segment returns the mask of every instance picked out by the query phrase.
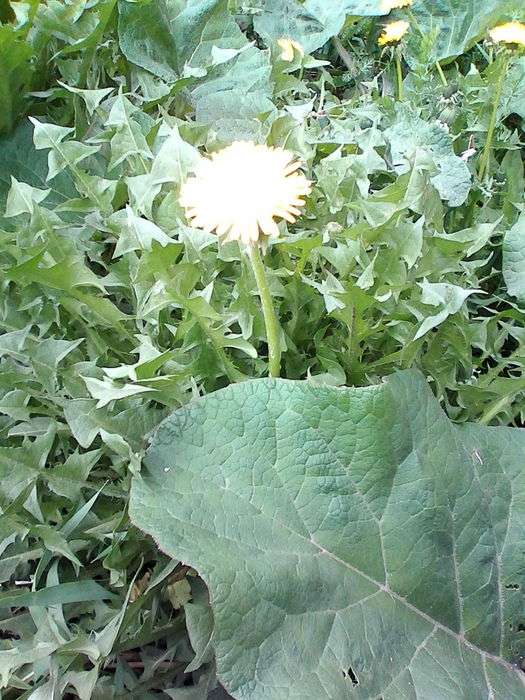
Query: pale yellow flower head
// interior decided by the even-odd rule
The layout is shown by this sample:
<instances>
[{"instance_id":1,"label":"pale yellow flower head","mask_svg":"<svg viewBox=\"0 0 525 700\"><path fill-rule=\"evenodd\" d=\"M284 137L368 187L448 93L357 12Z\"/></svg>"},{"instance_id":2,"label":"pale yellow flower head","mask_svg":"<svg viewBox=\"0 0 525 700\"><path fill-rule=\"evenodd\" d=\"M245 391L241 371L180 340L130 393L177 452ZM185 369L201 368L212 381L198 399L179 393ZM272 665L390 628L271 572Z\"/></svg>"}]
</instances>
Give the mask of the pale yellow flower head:
<instances>
[{"instance_id":1,"label":"pale yellow flower head","mask_svg":"<svg viewBox=\"0 0 525 700\"><path fill-rule=\"evenodd\" d=\"M378 40L379 45L381 46L398 43L403 37L409 29L409 22L402 20L391 22L385 26L381 35Z\"/></svg>"},{"instance_id":2,"label":"pale yellow flower head","mask_svg":"<svg viewBox=\"0 0 525 700\"><path fill-rule=\"evenodd\" d=\"M300 56L304 56L304 49L300 43L290 38L283 37L279 39L278 38L277 43L282 50L280 57L282 61L292 62L294 58L294 51L296 51Z\"/></svg>"},{"instance_id":3,"label":"pale yellow flower head","mask_svg":"<svg viewBox=\"0 0 525 700\"><path fill-rule=\"evenodd\" d=\"M305 203L304 197L311 191L311 184L299 170L300 164L288 150L244 141L238 141L204 159L197 166L194 176L189 178L181 188L180 201L192 225L210 233L214 231L224 241L237 241L246 245L254 244L259 240L260 234L275 237L280 233L275 218L282 218L293 223L300 214L300 209Z\"/></svg>"},{"instance_id":4,"label":"pale yellow flower head","mask_svg":"<svg viewBox=\"0 0 525 700\"><path fill-rule=\"evenodd\" d=\"M394 9L399 9L413 5L412 4L413 0L382 0L381 5L381 9L385 14L388 13Z\"/></svg>"},{"instance_id":5,"label":"pale yellow flower head","mask_svg":"<svg viewBox=\"0 0 525 700\"><path fill-rule=\"evenodd\" d=\"M489 32L490 39L495 43L501 43L525 46L525 24L516 21L512 21L495 27L491 30Z\"/></svg>"}]
</instances>

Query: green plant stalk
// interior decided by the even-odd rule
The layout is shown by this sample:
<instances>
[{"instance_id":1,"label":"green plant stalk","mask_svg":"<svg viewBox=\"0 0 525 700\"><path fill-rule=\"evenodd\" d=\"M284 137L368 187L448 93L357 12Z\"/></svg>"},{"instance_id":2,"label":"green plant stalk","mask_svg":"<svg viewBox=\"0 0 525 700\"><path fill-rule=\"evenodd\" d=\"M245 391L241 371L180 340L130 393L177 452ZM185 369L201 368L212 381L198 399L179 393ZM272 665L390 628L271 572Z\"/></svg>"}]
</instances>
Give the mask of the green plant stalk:
<instances>
[{"instance_id":1,"label":"green plant stalk","mask_svg":"<svg viewBox=\"0 0 525 700\"><path fill-rule=\"evenodd\" d=\"M489 406L478 420L479 424L484 425L489 425L493 419L497 416L509 406L512 402L516 394L515 391L514 393L504 396Z\"/></svg>"},{"instance_id":2,"label":"green plant stalk","mask_svg":"<svg viewBox=\"0 0 525 700\"><path fill-rule=\"evenodd\" d=\"M397 97L398 101L403 101L404 96L403 87L403 79L401 59L401 53L399 47L396 47L395 52L396 77L397 87Z\"/></svg>"},{"instance_id":3,"label":"green plant stalk","mask_svg":"<svg viewBox=\"0 0 525 700\"><path fill-rule=\"evenodd\" d=\"M259 246L256 244L248 246L250 260L255 277L261 301L262 309L266 327L268 350L269 376L274 377L280 377L281 354L280 335L280 329L269 287L265 269L260 253Z\"/></svg>"},{"instance_id":4,"label":"green plant stalk","mask_svg":"<svg viewBox=\"0 0 525 700\"><path fill-rule=\"evenodd\" d=\"M448 82L443 70L439 61L435 63L438 74L443 86L446 87L448 86Z\"/></svg>"},{"instance_id":5,"label":"green plant stalk","mask_svg":"<svg viewBox=\"0 0 525 700\"><path fill-rule=\"evenodd\" d=\"M478 175L480 180L483 180L487 172L492 144L497 118L497 114L501 99L503 90L504 79L507 71L510 57L508 55L503 59L500 73L498 77L494 99L493 108L491 113L485 146L481 157Z\"/></svg>"}]
</instances>

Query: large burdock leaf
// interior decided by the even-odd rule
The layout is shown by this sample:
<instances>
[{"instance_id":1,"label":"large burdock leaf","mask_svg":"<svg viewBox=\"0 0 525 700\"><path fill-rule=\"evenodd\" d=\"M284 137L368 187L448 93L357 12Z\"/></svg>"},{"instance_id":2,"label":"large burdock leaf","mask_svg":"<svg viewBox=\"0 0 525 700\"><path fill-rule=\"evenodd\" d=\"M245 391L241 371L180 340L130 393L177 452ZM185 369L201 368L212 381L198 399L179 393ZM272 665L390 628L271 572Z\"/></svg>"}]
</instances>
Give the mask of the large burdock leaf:
<instances>
[{"instance_id":1,"label":"large burdock leaf","mask_svg":"<svg viewBox=\"0 0 525 700\"><path fill-rule=\"evenodd\" d=\"M366 17L383 15L387 13L382 4L381 0L265 0L261 4L261 11L254 15L254 29L269 46L281 37L289 37L300 43L306 51L310 53L322 46L330 39L341 31L348 15L356 17Z\"/></svg>"},{"instance_id":2,"label":"large burdock leaf","mask_svg":"<svg viewBox=\"0 0 525 700\"><path fill-rule=\"evenodd\" d=\"M162 550L196 568L208 585L214 618L213 642L220 680L234 697L253 700L341 700L350 698L506 700L525 697L525 688L518 672L509 662L519 657L519 614L522 601L525 480L523 474L525 431L474 427L459 429L446 418L420 375L409 372L396 375L383 384L362 389L319 388L303 382L260 380L231 386L175 412L156 431L141 475L134 478L130 507L132 521L155 538Z\"/></svg>"},{"instance_id":3,"label":"large burdock leaf","mask_svg":"<svg viewBox=\"0 0 525 700\"><path fill-rule=\"evenodd\" d=\"M487 34L487 30L500 22L523 16L523 0L458 0L415 0L412 9L416 24L414 36L415 40L409 51L419 55L421 40L435 34L436 40L430 60L443 61L459 56Z\"/></svg>"}]
</instances>

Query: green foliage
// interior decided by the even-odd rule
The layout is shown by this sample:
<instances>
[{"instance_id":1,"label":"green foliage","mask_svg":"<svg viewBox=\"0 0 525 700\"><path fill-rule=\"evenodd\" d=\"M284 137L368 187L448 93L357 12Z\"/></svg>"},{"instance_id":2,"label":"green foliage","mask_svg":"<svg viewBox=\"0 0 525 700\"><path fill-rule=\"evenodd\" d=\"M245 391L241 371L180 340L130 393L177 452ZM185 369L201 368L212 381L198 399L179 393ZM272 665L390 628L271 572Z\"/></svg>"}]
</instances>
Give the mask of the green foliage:
<instances>
[{"instance_id":1,"label":"green foliage","mask_svg":"<svg viewBox=\"0 0 525 700\"><path fill-rule=\"evenodd\" d=\"M143 472L133 480L129 513L136 524L154 537L161 550L197 568L209 587L214 623L211 641L216 653L219 676L235 698L345 698L354 683L361 697L392 698L459 696L454 688L474 688L472 697L519 698L524 689L518 674L503 658L515 659L521 635L514 625L525 579L516 566L516 554L523 545L522 463L525 435L519 430L453 426L442 412L421 375L409 372L395 375L382 385L361 389L320 389L304 383L269 380L234 385L177 411L161 424L146 455ZM291 658L301 657L290 675ZM389 656L390 664L377 664L377 659Z\"/></svg>"},{"instance_id":2,"label":"green foliage","mask_svg":"<svg viewBox=\"0 0 525 700\"><path fill-rule=\"evenodd\" d=\"M485 0L482 4L477 0L414 0L413 15L418 24L417 31L423 37L435 35L435 39L430 58L435 61L449 60L462 54L473 46L485 33L489 29L500 23L518 18L523 19L523 6L520 0Z\"/></svg>"},{"instance_id":3,"label":"green foliage","mask_svg":"<svg viewBox=\"0 0 525 700\"><path fill-rule=\"evenodd\" d=\"M237 640L226 654L227 634L252 623L237 614L251 599L220 599L220 625L199 572L208 578L219 549L206 560L197 546L204 533L187 527L188 547L163 513L184 564L170 558L129 521L127 508L133 475L138 473L147 440L167 414L228 385L233 393L260 385L242 382L268 376L266 332L255 280L247 258L235 243L219 244L216 237L189 226L179 202L179 189L202 155L243 137L290 149L302 159L313 188L302 217L262 252L281 329L282 374L316 396L382 396L412 379L382 379L411 368L423 372L437 400L459 429L444 418L420 381L411 400L398 397L369 436L376 467L362 478L377 478L384 499L389 492L379 448L387 450L392 470L426 468L444 518L463 497L474 517L466 526L479 571L487 574L482 592L464 590L466 640L494 655L517 661L520 653L517 577L524 567L516 529L504 534L510 497L501 469L518 470L519 431L476 428L473 423L522 426L525 405L523 84L525 59L514 51L505 75L486 176L478 178L501 62L498 50L485 44L486 28L499 19L524 18L521 3L414 3L411 9L392 12L391 19L408 18L412 29L401 48L405 101L396 101L393 54L375 43L385 19L375 0L269 2L264 0L34 1L0 5L0 409L0 668L6 698L79 697L86 700L220 697L216 667L232 688L242 688L253 659ZM390 624L366 630L376 652L383 643L377 636L407 620L402 655L364 670L370 650L360 635L340 642L346 657L313 657L322 648L292 648L289 666L302 684L316 668L337 667L333 697L350 683L349 667L384 691L387 674L403 668L429 622L383 591L369 603L382 601ZM459 629L449 594L450 530L427 522L423 531L434 547L407 566L410 528L387 550L403 583L392 589L456 635ZM443 635L464 651L468 679L463 682L453 652L445 695L483 697L490 679L497 697L520 697L506 668L488 659L484 675L478 652L439 627L433 644ZM297 601L312 601L303 618L310 626L322 594L342 595L334 583L359 576L323 553L318 587L297 589ZM372 520L365 518L351 530L355 567L380 582ZM431 444L415 412L425 402L448 438L447 446ZM419 432L428 462L404 463L399 459L409 425ZM293 570L265 571L262 581L278 597L280 584L292 587ZM306 53L284 62L276 40L284 36L300 41ZM189 521L211 513L190 508L202 489L172 506ZM215 499L222 474L209 472L205 499ZM482 483L460 495L461 481L475 468ZM504 613L492 609L496 582L504 587ZM232 554L216 571L245 574ZM401 673L388 692L402 698L409 680ZM428 697L425 675L434 673L431 666L419 676L418 697ZM501 572L490 569L495 549L504 554ZM264 620L250 626L257 652ZM409 578L426 566L432 573L411 585ZM506 626L500 651L494 638L502 619ZM435 559L439 532L444 554L442 570ZM297 461L298 477L316 465ZM191 465L202 474L219 461ZM401 501L389 498L390 508L406 514ZM375 388L339 392L340 385ZM295 641L313 637L294 628ZM268 660L278 647L267 638ZM465 558L467 586L473 562ZM335 531L326 551L339 546ZM312 456L325 457L313 440ZM288 501L278 507L293 517ZM363 654L349 653L353 642Z\"/></svg>"},{"instance_id":4,"label":"green foliage","mask_svg":"<svg viewBox=\"0 0 525 700\"><path fill-rule=\"evenodd\" d=\"M13 31L10 27L0 26L0 102L2 109L0 116L0 133L11 130L19 113L23 108L25 93L30 86L32 74L30 66L30 60L32 56L32 49L19 32Z\"/></svg>"},{"instance_id":5,"label":"green foliage","mask_svg":"<svg viewBox=\"0 0 525 700\"><path fill-rule=\"evenodd\" d=\"M309 52L316 50L341 31L347 12L344 2L330 1L321 3L317 0L307 0L303 3L299 3L294 0L268 0L264 5L263 11L254 16L254 27L258 34L269 44L284 36L294 38Z\"/></svg>"},{"instance_id":6,"label":"green foliage","mask_svg":"<svg viewBox=\"0 0 525 700\"><path fill-rule=\"evenodd\" d=\"M523 213L514 226L506 233L503 245L503 272L509 293L517 298L521 301L525 301L525 216Z\"/></svg>"}]
</instances>

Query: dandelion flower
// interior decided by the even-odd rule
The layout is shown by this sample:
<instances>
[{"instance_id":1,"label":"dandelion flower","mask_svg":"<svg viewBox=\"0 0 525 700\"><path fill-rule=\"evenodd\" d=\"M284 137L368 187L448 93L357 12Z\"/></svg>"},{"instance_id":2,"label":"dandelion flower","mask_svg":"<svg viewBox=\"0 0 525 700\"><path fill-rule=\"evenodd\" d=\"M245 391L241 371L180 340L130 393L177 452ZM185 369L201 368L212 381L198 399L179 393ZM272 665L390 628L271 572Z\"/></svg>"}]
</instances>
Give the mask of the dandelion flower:
<instances>
[{"instance_id":1,"label":"dandelion flower","mask_svg":"<svg viewBox=\"0 0 525 700\"><path fill-rule=\"evenodd\" d=\"M412 4L413 0L382 0L381 6L381 10L386 13L388 13L394 9L399 9L413 5Z\"/></svg>"},{"instance_id":2,"label":"dandelion flower","mask_svg":"<svg viewBox=\"0 0 525 700\"><path fill-rule=\"evenodd\" d=\"M298 52L302 56L304 56L304 50L301 44L295 40L288 38L284 37L277 40L277 43L282 50L280 57L281 57L281 60L288 62L292 62L294 58L294 50Z\"/></svg>"},{"instance_id":3,"label":"dandelion flower","mask_svg":"<svg viewBox=\"0 0 525 700\"><path fill-rule=\"evenodd\" d=\"M381 46L398 43L403 37L409 29L409 23L403 20L391 22L384 27L383 32L378 40L379 45Z\"/></svg>"},{"instance_id":4,"label":"dandelion flower","mask_svg":"<svg viewBox=\"0 0 525 700\"><path fill-rule=\"evenodd\" d=\"M489 36L494 43L501 43L525 46L525 24L516 21L512 21L495 27L489 31Z\"/></svg>"},{"instance_id":5,"label":"dandelion flower","mask_svg":"<svg viewBox=\"0 0 525 700\"><path fill-rule=\"evenodd\" d=\"M299 170L300 164L289 151L245 141L238 141L204 159L197 166L194 176L189 178L181 189L180 201L193 226L215 233L225 241L238 241L246 245L254 244L259 240L260 234L276 237L279 232L275 218L282 218L293 223L300 214L300 209L305 203L304 197L311 191L311 184Z\"/></svg>"}]
</instances>

